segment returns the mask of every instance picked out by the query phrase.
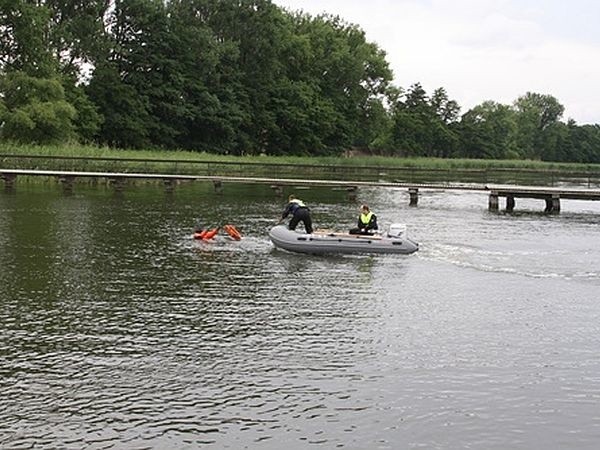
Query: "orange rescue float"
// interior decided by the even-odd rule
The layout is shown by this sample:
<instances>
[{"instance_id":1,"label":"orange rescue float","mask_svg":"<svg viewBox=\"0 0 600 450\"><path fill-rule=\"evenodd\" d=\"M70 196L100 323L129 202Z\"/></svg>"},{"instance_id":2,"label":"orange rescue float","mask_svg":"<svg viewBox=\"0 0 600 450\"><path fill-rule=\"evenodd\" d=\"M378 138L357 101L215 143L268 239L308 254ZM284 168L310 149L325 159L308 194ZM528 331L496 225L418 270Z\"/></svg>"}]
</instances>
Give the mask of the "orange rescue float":
<instances>
[{"instance_id":1,"label":"orange rescue float","mask_svg":"<svg viewBox=\"0 0 600 450\"><path fill-rule=\"evenodd\" d=\"M201 240L205 234L206 232L206 230L201 230L203 231L198 231L194 232L193 237L195 239Z\"/></svg>"},{"instance_id":2,"label":"orange rescue float","mask_svg":"<svg viewBox=\"0 0 600 450\"><path fill-rule=\"evenodd\" d=\"M230 224L226 224L223 228L228 235L228 236L237 241L241 240L242 237L240 232L238 231L236 227Z\"/></svg>"},{"instance_id":3,"label":"orange rescue float","mask_svg":"<svg viewBox=\"0 0 600 450\"><path fill-rule=\"evenodd\" d=\"M213 238L218 234L219 229L218 227L211 230L205 230L194 232L194 236L193 234L194 239L202 240L207 241Z\"/></svg>"},{"instance_id":4,"label":"orange rescue float","mask_svg":"<svg viewBox=\"0 0 600 450\"><path fill-rule=\"evenodd\" d=\"M219 228L217 228L207 231L206 232L202 237L202 240L206 241L211 239L215 237L218 234Z\"/></svg>"}]
</instances>

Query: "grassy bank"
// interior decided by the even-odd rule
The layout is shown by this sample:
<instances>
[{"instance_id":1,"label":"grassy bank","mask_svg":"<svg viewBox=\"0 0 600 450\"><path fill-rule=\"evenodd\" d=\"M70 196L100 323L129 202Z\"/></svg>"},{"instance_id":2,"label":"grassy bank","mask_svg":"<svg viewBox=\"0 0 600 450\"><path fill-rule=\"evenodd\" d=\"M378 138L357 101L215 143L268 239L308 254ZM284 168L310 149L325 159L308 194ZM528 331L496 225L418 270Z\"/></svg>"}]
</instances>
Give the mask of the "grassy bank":
<instances>
[{"instance_id":1,"label":"grassy bank","mask_svg":"<svg viewBox=\"0 0 600 450\"><path fill-rule=\"evenodd\" d=\"M600 165L549 163L538 161L449 159L431 158L399 158L372 156L354 157L314 157L232 156L180 151L132 150L121 150L75 145L55 147L49 146L14 146L0 144L0 169L30 169L75 172L144 173L221 177L243 177L276 179L295 178L300 179L412 183L419 184L461 183L554 186L565 185L592 188L600 187Z\"/></svg>"},{"instance_id":2,"label":"grassy bank","mask_svg":"<svg viewBox=\"0 0 600 450\"><path fill-rule=\"evenodd\" d=\"M244 156L233 156L183 151L139 150L120 150L100 147L76 145L56 146L29 146L5 144L0 144L0 155L19 155L25 158L33 156L57 156L93 158L116 158L148 160L183 161L211 162L275 164L282 165L317 165L340 166L373 166L383 168L411 168L448 170L455 169L508 169L546 171L583 171L600 172L600 165L569 163L555 163L526 160L486 160L464 159L418 158L402 158L375 156L364 156L347 158L343 157Z\"/></svg>"}]
</instances>

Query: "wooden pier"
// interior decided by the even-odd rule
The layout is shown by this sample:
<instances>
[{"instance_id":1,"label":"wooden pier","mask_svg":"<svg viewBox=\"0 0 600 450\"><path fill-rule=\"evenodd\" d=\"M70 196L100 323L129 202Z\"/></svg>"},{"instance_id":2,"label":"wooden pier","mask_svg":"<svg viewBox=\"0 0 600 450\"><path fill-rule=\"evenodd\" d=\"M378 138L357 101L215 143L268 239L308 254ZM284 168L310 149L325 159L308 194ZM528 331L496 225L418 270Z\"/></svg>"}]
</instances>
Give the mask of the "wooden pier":
<instances>
[{"instance_id":1,"label":"wooden pier","mask_svg":"<svg viewBox=\"0 0 600 450\"><path fill-rule=\"evenodd\" d=\"M570 189L550 187L524 186L496 185L486 185L486 189L489 190L489 209L496 212L499 208L499 197L506 197L506 211L512 212L516 206L515 198L527 198L542 199L546 202L544 211L550 213L559 213L561 208L560 199L590 200L600 200L600 189Z\"/></svg>"},{"instance_id":2,"label":"wooden pier","mask_svg":"<svg viewBox=\"0 0 600 450\"><path fill-rule=\"evenodd\" d=\"M283 195L283 186L306 187L329 187L345 190L351 198L354 198L359 187L375 187L408 189L410 206L418 206L419 190L460 190L489 192L488 206L490 211L499 211L499 197L506 197L506 211L513 211L516 205L515 198L532 198L545 200L545 213L559 213L561 199L600 200L600 189L567 189L552 187L501 185L470 183L417 183L370 181L352 181L278 178L168 174L115 172L95 172L19 169L0 169L0 177L4 180L5 190L13 190L18 176L33 176L54 177L60 181L65 192L72 192L74 183L77 178L104 178L117 190L122 190L128 180L153 180L162 182L167 192L172 192L180 181L203 181L212 182L216 192L222 192L223 183L267 184L279 195Z\"/></svg>"}]
</instances>

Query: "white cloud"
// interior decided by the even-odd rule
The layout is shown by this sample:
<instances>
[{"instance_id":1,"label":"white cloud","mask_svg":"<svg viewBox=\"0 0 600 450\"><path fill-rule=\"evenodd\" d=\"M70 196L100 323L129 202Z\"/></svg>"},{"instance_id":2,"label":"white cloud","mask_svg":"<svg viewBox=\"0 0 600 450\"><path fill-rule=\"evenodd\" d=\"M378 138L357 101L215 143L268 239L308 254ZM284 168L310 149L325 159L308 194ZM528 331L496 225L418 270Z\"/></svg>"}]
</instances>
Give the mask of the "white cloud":
<instances>
[{"instance_id":1,"label":"white cloud","mask_svg":"<svg viewBox=\"0 0 600 450\"><path fill-rule=\"evenodd\" d=\"M349 22L358 24L365 32L369 40L377 43L387 54L387 59L395 75L395 83L403 88L419 81L429 92L438 87L445 87L451 97L459 102L464 111L487 99L509 104L528 91L554 95L566 108L565 119L571 117L579 123L600 123L600 88L596 80L600 77L600 40L589 24L590 18L576 6L580 3L592 13L599 8L584 0L574 0L565 8L562 2L553 1L543 2L507 0L406 0L402 1L382 0L275 0L276 4L296 10L301 9L313 15L325 12L342 17Z\"/></svg>"}]
</instances>

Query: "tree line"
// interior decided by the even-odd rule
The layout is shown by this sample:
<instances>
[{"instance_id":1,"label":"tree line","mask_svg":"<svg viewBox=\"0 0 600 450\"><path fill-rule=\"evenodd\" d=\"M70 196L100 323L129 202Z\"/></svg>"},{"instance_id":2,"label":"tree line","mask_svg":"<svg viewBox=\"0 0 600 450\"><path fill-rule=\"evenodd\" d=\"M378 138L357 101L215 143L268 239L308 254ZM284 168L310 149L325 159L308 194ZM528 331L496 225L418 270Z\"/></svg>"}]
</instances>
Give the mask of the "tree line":
<instances>
[{"instance_id":1,"label":"tree line","mask_svg":"<svg viewBox=\"0 0 600 450\"><path fill-rule=\"evenodd\" d=\"M561 121L564 108L553 96L529 92L507 105L488 100L461 114L461 107L442 87L428 94L418 82L407 88L395 86L385 52L374 43L368 42L361 28L331 15L313 16L280 8L267 0L0 0L0 141L38 144L78 142L121 148L155 148L241 155L335 155L350 150L379 155L520 159L600 163L600 126Z\"/></svg>"}]
</instances>

